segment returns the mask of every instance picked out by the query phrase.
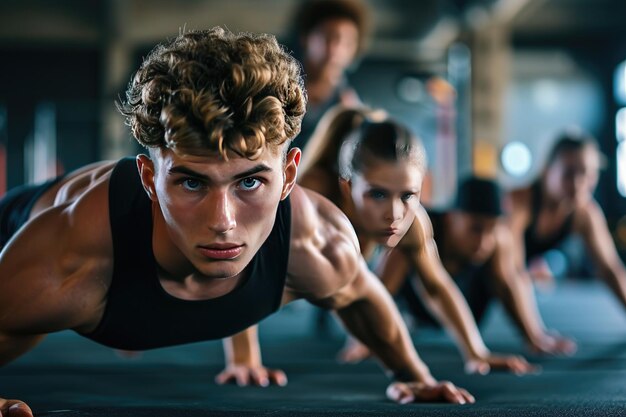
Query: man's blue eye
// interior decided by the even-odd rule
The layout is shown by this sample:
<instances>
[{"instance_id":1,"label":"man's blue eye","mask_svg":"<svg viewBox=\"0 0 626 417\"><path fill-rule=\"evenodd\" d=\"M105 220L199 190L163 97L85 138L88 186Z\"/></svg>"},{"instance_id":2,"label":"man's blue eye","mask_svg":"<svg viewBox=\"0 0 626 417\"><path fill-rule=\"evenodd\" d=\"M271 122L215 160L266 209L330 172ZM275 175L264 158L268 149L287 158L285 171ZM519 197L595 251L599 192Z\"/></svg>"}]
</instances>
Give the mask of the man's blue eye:
<instances>
[{"instance_id":1,"label":"man's blue eye","mask_svg":"<svg viewBox=\"0 0 626 417\"><path fill-rule=\"evenodd\" d=\"M240 182L240 186L243 190L250 191L256 189L261 185L261 181L255 178L249 177L250 178L245 178Z\"/></svg>"},{"instance_id":2,"label":"man's blue eye","mask_svg":"<svg viewBox=\"0 0 626 417\"><path fill-rule=\"evenodd\" d=\"M192 179L185 179L182 184L183 184L184 187L189 190L194 191L198 190L199 187L200 189L201 184L198 180Z\"/></svg>"}]
</instances>

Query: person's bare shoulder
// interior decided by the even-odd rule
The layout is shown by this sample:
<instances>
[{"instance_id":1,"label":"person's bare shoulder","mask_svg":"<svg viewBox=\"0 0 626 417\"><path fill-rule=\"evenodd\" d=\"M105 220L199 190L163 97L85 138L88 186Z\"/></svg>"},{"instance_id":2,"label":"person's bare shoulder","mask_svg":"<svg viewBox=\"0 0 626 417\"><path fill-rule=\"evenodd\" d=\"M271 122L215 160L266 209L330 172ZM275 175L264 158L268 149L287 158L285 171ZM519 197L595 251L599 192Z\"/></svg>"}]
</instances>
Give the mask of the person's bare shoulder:
<instances>
[{"instance_id":1,"label":"person's bare shoulder","mask_svg":"<svg viewBox=\"0 0 626 417\"><path fill-rule=\"evenodd\" d=\"M404 237L401 240L398 245L398 249L406 252L413 253L420 252L424 250L428 244L434 244L432 223L425 209L420 205L416 211L414 220Z\"/></svg>"},{"instance_id":2,"label":"person's bare shoulder","mask_svg":"<svg viewBox=\"0 0 626 417\"><path fill-rule=\"evenodd\" d=\"M361 257L357 238L349 221L339 208L318 193L296 186L291 194L292 215L291 242L288 271L287 288L294 296L320 300L331 296L354 278Z\"/></svg>"},{"instance_id":3,"label":"person's bare shoulder","mask_svg":"<svg viewBox=\"0 0 626 417\"><path fill-rule=\"evenodd\" d=\"M96 326L100 318L111 277L112 249L108 207L108 177L103 179L70 203L63 204L44 210L26 224L0 253L0 330L7 332L30 333L45 333L66 329L88 331Z\"/></svg>"},{"instance_id":4,"label":"person's bare shoulder","mask_svg":"<svg viewBox=\"0 0 626 417\"><path fill-rule=\"evenodd\" d=\"M603 230L606 226L606 219L603 210L595 198L590 198L589 200L576 207L574 211L574 230L579 233L585 234L586 233L595 233L600 226Z\"/></svg>"},{"instance_id":5,"label":"person's bare shoulder","mask_svg":"<svg viewBox=\"0 0 626 417\"><path fill-rule=\"evenodd\" d=\"M521 210L525 210L529 205L530 201L532 197L532 191L530 187L522 187L524 188L519 188L508 191L504 196L504 206L505 210L510 214L517 212Z\"/></svg>"},{"instance_id":6,"label":"person's bare shoulder","mask_svg":"<svg viewBox=\"0 0 626 417\"><path fill-rule=\"evenodd\" d=\"M524 187L509 191L504 195L503 205L507 225L516 236L520 236L532 220L532 187Z\"/></svg>"}]
</instances>

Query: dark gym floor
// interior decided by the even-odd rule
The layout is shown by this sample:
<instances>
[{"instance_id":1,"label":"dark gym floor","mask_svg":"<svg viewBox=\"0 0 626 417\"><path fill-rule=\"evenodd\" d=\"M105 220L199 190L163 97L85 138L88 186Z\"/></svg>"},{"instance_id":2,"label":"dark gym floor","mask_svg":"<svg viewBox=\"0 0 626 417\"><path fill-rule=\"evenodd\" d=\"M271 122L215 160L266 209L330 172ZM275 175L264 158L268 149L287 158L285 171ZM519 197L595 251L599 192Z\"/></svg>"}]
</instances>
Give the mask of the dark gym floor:
<instances>
[{"instance_id":1,"label":"dark gym floor","mask_svg":"<svg viewBox=\"0 0 626 417\"><path fill-rule=\"evenodd\" d=\"M304 303L294 303L261 324L261 334L265 364L286 370L289 378L288 387L248 388L215 385L212 378L223 368L221 342L209 342L144 352L139 359L122 359L112 350L98 345L71 332L53 334L31 352L0 370L0 396L28 401L37 416L108 416L166 417L187 416L312 416L323 415L354 416L358 415L483 416L626 416L626 314L605 287L596 282L568 282L560 285L554 292L538 294L540 307L549 326L575 338L579 343L579 352L573 357L531 357L544 368L542 374L521 377L500 373L478 376L464 374L460 356L448 337L439 331L424 328L413 332L418 351L437 378L450 380L468 389L478 399L475 405L417 404L400 406L387 401L384 395L387 379L376 363L370 361L357 365L338 365L333 358L343 342L343 332L333 325L327 337L316 337L313 331L312 309ZM498 305L494 304L482 328L485 341L492 350L525 353L520 339Z\"/></svg>"}]
</instances>

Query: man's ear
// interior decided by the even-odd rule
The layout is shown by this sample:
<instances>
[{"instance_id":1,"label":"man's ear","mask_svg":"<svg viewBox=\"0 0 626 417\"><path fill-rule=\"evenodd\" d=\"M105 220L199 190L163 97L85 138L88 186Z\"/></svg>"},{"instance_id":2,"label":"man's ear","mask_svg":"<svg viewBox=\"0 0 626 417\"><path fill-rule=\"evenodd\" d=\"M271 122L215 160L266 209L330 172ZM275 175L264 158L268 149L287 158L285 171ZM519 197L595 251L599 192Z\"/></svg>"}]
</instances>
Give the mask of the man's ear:
<instances>
[{"instance_id":1,"label":"man's ear","mask_svg":"<svg viewBox=\"0 0 626 417\"><path fill-rule=\"evenodd\" d=\"M281 200L285 199L289 195L296 183L297 177L297 169L300 162L301 156L301 152L299 148L293 148L287 152L283 175L284 179L283 188L281 194Z\"/></svg>"},{"instance_id":2,"label":"man's ear","mask_svg":"<svg viewBox=\"0 0 626 417\"><path fill-rule=\"evenodd\" d=\"M137 166L143 186L149 198L153 201L157 201L154 181L155 171L154 163L147 155L139 154L136 159Z\"/></svg>"}]
</instances>

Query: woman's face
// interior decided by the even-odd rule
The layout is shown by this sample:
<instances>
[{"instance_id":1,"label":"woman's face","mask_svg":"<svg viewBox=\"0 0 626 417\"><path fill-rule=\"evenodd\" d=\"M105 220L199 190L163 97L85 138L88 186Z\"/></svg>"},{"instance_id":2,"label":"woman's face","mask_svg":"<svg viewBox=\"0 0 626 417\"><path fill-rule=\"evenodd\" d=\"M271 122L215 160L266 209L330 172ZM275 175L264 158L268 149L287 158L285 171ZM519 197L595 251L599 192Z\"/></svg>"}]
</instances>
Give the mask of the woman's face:
<instances>
[{"instance_id":1,"label":"woman's face","mask_svg":"<svg viewBox=\"0 0 626 417\"><path fill-rule=\"evenodd\" d=\"M546 185L546 192L555 199L564 200L572 204L579 204L584 202L591 198L597 184L598 180L600 164L600 160L597 150L591 146L586 146L581 149L577 150L564 151L548 166L545 177Z\"/></svg>"},{"instance_id":2,"label":"woman's face","mask_svg":"<svg viewBox=\"0 0 626 417\"><path fill-rule=\"evenodd\" d=\"M352 219L360 233L364 233L379 243L389 247L395 247L406 233L415 219L416 211L420 205L420 197L423 178L423 170L413 161L398 161L392 162L378 161L352 176L350 191L356 219Z\"/></svg>"}]
</instances>

